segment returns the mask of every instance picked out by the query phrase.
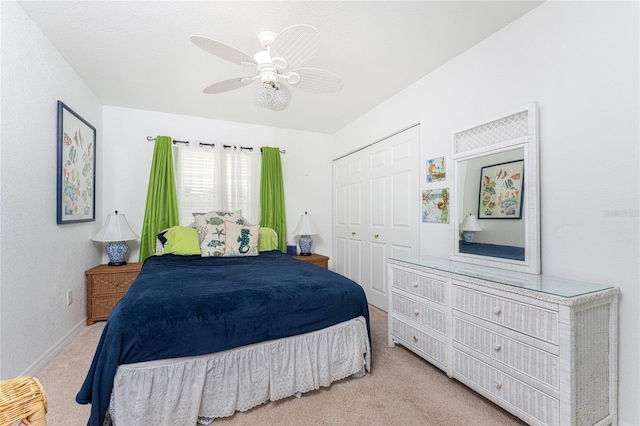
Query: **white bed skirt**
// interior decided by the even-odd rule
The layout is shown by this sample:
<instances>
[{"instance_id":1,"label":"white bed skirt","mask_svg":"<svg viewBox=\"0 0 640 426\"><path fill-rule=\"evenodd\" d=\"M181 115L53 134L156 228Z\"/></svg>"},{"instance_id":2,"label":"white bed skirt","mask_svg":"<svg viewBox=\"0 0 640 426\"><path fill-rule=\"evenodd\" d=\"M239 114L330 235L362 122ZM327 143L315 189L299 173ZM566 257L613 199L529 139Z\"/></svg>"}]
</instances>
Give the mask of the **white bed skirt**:
<instances>
[{"instance_id":1,"label":"white bed skirt","mask_svg":"<svg viewBox=\"0 0 640 426\"><path fill-rule=\"evenodd\" d=\"M111 421L118 426L173 425L195 425L201 417L214 418L231 416L236 411L245 411L268 401L273 401L328 386L333 382L370 368L370 349L365 317L359 317L325 329L301 335L251 345L232 350L200 356L122 365L118 367L115 379L110 413Z\"/></svg>"}]
</instances>

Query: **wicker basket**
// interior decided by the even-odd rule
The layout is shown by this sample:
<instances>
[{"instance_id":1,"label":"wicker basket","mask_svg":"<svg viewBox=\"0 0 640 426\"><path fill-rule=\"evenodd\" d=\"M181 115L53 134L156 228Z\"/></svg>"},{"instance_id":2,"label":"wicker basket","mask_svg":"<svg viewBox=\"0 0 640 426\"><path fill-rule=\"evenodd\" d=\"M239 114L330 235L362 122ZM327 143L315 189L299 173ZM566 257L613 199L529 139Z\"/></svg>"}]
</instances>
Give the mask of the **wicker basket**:
<instances>
[{"instance_id":1,"label":"wicker basket","mask_svg":"<svg viewBox=\"0 0 640 426\"><path fill-rule=\"evenodd\" d=\"M21 421L21 424L35 426L46 426L46 421L45 415L48 409L48 406L45 392L41 384L35 377L26 376L22 376L14 379L0 381L0 426L12 425L14 422Z\"/></svg>"}]
</instances>

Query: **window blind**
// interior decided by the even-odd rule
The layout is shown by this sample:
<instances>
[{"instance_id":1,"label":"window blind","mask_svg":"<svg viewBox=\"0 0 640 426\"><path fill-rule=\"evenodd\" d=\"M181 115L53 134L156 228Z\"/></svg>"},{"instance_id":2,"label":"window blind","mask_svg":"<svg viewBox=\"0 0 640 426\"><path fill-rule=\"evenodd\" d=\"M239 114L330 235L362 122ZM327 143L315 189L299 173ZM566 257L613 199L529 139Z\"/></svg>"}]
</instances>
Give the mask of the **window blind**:
<instances>
[{"instance_id":1,"label":"window blind","mask_svg":"<svg viewBox=\"0 0 640 426\"><path fill-rule=\"evenodd\" d=\"M245 150L175 147L176 175L176 184L178 196L178 203L181 225L186 226L193 222L193 213L220 210L231 211L242 210L244 217L252 223L259 223L259 197L260 155Z\"/></svg>"}]
</instances>

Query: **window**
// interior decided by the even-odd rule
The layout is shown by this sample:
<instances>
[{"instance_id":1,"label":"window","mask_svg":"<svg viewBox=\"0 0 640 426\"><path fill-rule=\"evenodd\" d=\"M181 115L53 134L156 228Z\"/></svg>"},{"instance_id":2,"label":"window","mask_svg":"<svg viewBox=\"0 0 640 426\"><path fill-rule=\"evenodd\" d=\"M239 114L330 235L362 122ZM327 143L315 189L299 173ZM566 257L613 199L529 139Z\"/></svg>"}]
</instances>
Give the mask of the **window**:
<instances>
[{"instance_id":1,"label":"window","mask_svg":"<svg viewBox=\"0 0 640 426\"><path fill-rule=\"evenodd\" d=\"M176 181L180 220L181 225L186 226L193 222L193 212L207 212L215 210L242 210L244 217L252 223L257 224L259 220L259 201L260 153L232 148L226 149L212 149L208 147L175 147Z\"/></svg>"}]
</instances>

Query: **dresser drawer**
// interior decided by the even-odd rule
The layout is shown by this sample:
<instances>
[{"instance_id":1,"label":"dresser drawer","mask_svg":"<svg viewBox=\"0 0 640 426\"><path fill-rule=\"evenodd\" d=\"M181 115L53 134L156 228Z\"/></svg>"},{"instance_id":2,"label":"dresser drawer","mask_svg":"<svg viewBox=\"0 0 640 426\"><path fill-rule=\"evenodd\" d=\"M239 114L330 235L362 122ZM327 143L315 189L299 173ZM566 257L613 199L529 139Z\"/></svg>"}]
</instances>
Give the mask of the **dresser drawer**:
<instances>
[{"instance_id":1,"label":"dresser drawer","mask_svg":"<svg viewBox=\"0 0 640 426\"><path fill-rule=\"evenodd\" d=\"M487 356L511 367L520 372L554 388L558 390L558 357L554 355L505 336L459 318L454 317L453 335L454 341L466 346Z\"/></svg>"},{"instance_id":2,"label":"dresser drawer","mask_svg":"<svg viewBox=\"0 0 640 426\"><path fill-rule=\"evenodd\" d=\"M445 304L445 292L446 280L438 276L427 274L420 274L394 268L392 270L392 286L435 302L441 304Z\"/></svg>"},{"instance_id":3,"label":"dresser drawer","mask_svg":"<svg viewBox=\"0 0 640 426\"><path fill-rule=\"evenodd\" d=\"M112 294L116 293L123 294L126 292L139 273L135 270L134 272L130 272L115 274L107 274L93 275L90 279L92 290L92 296Z\"/></svg>"},{"instance_id":4,"label":"dresser drawer","mask_svg":"<svg viewBox=\"0 0 640 426\"><path fill-rule=\"evenodd\" d=\"M473 388L481 392L490 394L514 407L543 424L548 425L559 425L559 401L492 367L464 353L454 349L454 377Z\"/></svg>"},{"instance_id":5,"label":"dresser drawer","mask_svg":"<svg viewBox=\"0 0 640 426\"><path fill-rule=\"evenodd\" d=\"M558 344L558 313L556 312L489 294L454 285L453 290L453 308L471 315L554 344Z\"/></svg>"},{"instance_id":6,"label":"dresser drawer","mask_svg":"<svg viewBox=\"0 0 640 426\"><path fill-rule=\"evenodd\" d=\"M394 317L391 320L391 328L390 333L402 341L403 345L413 348L440 364L439 367L446 370L446 343L415 328Z\"/></svg>"},{"instance_id":7,"label":"dresser drawer","mask_svg":"<svg viewBox=\"0 0 640 426\"><path fill-rule=\"evenodd\" d=\"M403 316L408 319L415 321L443 334L446 334L446 314L441 311L425 305L398 294L392 292L392 308L393 312Z\"/></svg>"}]
</instances>

